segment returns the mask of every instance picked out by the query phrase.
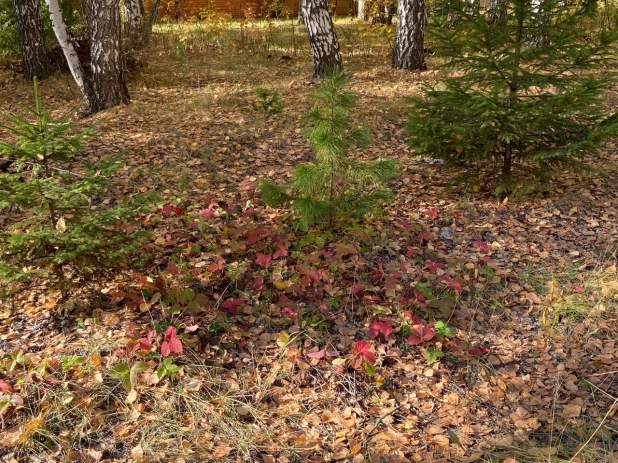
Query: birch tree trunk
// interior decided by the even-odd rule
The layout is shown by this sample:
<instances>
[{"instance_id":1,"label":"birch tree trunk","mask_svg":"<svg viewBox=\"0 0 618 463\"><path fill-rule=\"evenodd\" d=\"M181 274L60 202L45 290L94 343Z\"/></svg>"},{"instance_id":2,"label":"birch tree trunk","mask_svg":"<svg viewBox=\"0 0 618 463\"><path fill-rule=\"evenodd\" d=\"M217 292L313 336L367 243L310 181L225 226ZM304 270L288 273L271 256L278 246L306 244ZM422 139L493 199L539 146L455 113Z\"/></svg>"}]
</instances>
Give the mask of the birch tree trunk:
<instances>
[{"instance_id":1,"label":"birch tree trunk","mask_svg":"<svg viewBox=\"0 0 618 463\"><path fill-rule=\"evenodd\" d=\"M399 0L398 7L398 16L392 60L392 66L397 69L416 70L423 71L427 69L424 54L424 29L426 21L425 0Z\"/></svg>"},{"instance_id":2,"label":"birch tree trunk","mask_svg":"<svg viewBox=\"0 0 618 463\"><path fill-rule=\"evenodd\" d=\"M44 0L48 7L53 30L56 37L66 59L71 73L80 89L84 97L90 111L92 111L94 102L92 85L85 75L77 54L70 40L63 20L61 11L57 0Z\"/></svg>"},{"instance_id":3,"label":"birch tree trunk","mask_svg":"<svg viewBox=\"0 0 618 463\"><path fill-rule=\"evenodd\" d=\"M506 0L489 0L489 4L488 19L489 23L491 24L504 18L507 13L507 9Z\"/></svg>"},{"instance_id":4,"label":"birch tree trunk","mask_svg":"<svg viewBox=\"0 0 618 463\"><path fill-rule=\"evenodd\" d=\"M142 34L142 23L144 12L144 8L142 0L124 0L123 3L124 23L123 27L125 36L129 46L131 48L139 46Z\"/></svg>"},{"instance_id":5,"label":"birch tree trunk","mask_svg":"<svg viewBox=\"0 0 618 463\"><path fill-rule=\"evenodd\" d=\"M534 26L531 36L528 43L529 47L543 47L549 45L549 39L546 28L551 24L551 16L546 10L543 0L532 0L531 5L532 13L533 11L532 19Z\"/></svg>"},{"instance_id":6,"label":"birch tree trunk","mask_svg":"<svg viewBox=\"0 0 618 463\"><path fill-rule=\"evenodd\" d=\"M364 8L364 0L358 0L357 3L357 18L364 21L366 18L365 19Z\"/></svg>"},{"instance_id":7,"label":"birch tree trunk","mask_svg":"<svg viewBox=\"0 0 618 463\"><path fill-rule=\"evenodd\" d=\"M24 78L31 81L35 77L42 80L49 76L52 71L45 40L45 36L39 0L13 0L16 13L16 21L24 73L23 74Z\"/></svg>"},{"instance_id":8,"label":"birch tree trunk","mask_svg":"<svg viewBox=\"0 0 618 463\"><path fill-rule=\"evenodd\" d=\"M95 98L93 109L96 112L110 108L119 104L129 102L129 94L125 80L121 57L121 33L119 7L117 0L97 0L93 5L93 18L91 38L91 59L93 78L93 87Z\"/></svg>"},{"instance_id":9,"label":"birch tree trunk","mask_svg":"<svg viewBox=\"0 0 618 463\"><path fill-rule=\"evenodd\" d=\"M338 70L342 68L342 60L339 43L329 11L329 7L328 0L301 0L301 10L304 23L306 27L312 51L314 67L314 79L324 77L327 72Z\"/></svg>"}]
</instances>

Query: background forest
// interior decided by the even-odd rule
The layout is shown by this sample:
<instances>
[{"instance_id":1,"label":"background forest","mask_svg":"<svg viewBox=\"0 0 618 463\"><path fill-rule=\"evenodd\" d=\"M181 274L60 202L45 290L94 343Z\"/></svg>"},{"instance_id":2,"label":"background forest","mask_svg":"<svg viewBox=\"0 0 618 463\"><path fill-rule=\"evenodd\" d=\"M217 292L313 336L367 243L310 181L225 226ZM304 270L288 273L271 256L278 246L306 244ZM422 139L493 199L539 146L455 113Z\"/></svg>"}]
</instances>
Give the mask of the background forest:
<instances>
[{"instance_id":1,"label":"background forest","mask_svg":"<svg viewBox=\"0 0 618 463\"><path fill-rule=\"evenodd\" d=\"M582 0L430 0L229 2L110 0L0 0L0 462L492 462L614 462L618 457L618 302L617 85L618 3Z\"/></svg>"}]
</instances>

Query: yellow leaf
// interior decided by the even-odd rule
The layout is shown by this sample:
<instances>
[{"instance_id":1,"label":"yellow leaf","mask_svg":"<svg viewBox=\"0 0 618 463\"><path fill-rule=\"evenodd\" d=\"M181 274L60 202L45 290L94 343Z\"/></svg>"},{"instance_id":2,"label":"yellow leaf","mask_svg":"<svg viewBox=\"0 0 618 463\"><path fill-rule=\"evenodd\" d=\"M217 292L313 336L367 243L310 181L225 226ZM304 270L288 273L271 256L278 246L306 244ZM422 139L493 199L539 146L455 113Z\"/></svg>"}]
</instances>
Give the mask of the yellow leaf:
<instances>
[{"instance_id":1,"label":"yellow leaf","mask_svg":"<svg viewBox=\"0 0 618 463\"><path fill-rule=\"evenodd\" d=\"M290 335L286 332L284 331L279 333L276 339L277 345L282 348L286 348L290 343Z\"/></svg>"},{"instance_id":2,"label":"yellow leaf","mask_svg":"<svg viewBox=\"0 0 618 463\"><path fill-rule=\"evenodd\" d=\"M134 403L137 399L138 395L137 391L134 389L133 389L128 393L127 397L126 402L130 404Z\"/></svg>"},{"instance_id":3,"label":"yellow leaf","mask_svg":"<svg viewBox=\"0 0 618 463\"><path fill-rule=\"evenodd\" d=\"M275 284L274 285L277 289L282 290L288 287L289 286L289 282L285 281L277 281L273 283Z\"/></svg>"}]
</instances>

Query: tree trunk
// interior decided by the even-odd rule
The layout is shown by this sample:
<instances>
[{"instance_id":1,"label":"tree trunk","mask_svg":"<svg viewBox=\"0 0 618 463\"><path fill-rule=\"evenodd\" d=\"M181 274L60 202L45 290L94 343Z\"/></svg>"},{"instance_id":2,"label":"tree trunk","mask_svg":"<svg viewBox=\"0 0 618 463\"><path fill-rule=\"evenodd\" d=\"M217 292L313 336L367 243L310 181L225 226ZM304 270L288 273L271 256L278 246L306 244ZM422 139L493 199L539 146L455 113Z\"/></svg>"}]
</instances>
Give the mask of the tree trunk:
<instances>
[{"instance_id":1,"label":"tree trunk","mask_svg":"<svg viewBox=\"0 0 618 463\"><path fill-rule=\"evenodd\" d=\"M489 4L488 19L489 23L492 24L506 17L507 11L507 5L506 0L489 0Z\"/></svg>"},{"instance_id":2,"label":"tree trunk","mask_svg":"<svg viewBox=\"0 0 618 463\"><path fill-rule=\"evenodd\" d=\"M358 0L357 3L357 18L364 21L366 18L365 19L364 8L364 0Z\"/></svg>"},{"instance_id":3,"label":"tree trunk","mask_svg":"<svg viewBox=\"0 0 618 463\"><path fill-rule=\"evenodd\" d=\"M149 40L151 36L154 23L155 23L158 16L158 13L161 2L161 0L156 0L149 14L144 27L142 39L145 43Z\"/></svg>"},{"instance_id":4,"label":"tree trunk","mask_svg":"<svg viewBox=\"0 0 618 463\"><path fill-rule=\"evenodd\" d=\"M392 66L397 69L416 70L423 71L427 69L424 54L424 29L426 21L425 0L399 0L397 25L392 60Z\"/></svg>"},{"instance_id":5,"label":"tree trunk","mask_svg":"<svg viewBox=\"0 0 618 463\"><path fill-rule=\"evenodd\" d=\"M92 111L94 102L92 85L85 75L77 54L70 40L63 20L61 11L57 0L45 0L48 7L53 30L69 66L70 71L73 76L83 95L90 111Z\"/></svg>"},{"instance_id":6,"label":"tree trunk","mask_svg":"<svg viewBox=\"0 0 618 463\"><path fill-rule=\"evenodd\" d=\"M24 78L31 81L35 77L41 80L46 78L51 74L52 70L47 50L39 0L14 0L14 4L16 13L16 21L24 73L23 74Z\"/></svg>"},{"instance_id":7,"label":"tree trunk","mask_svg":"<svg viewBox=\"0 0 618 463\"><path fill-rule=\"evenodd\" d=\"M93 5L93 17L91 41L91 57L93 77L93 86L95 98L93 110L97 112L110 108L119 104L129 102L129 95L124 76L124 72L121 57L121 33L119 7L117 0L97 0Z\"/></svg>"},{"instance_id":8,"label":"tree trunk","mask_svg":"<svg viewBox=\"0 0 618 463\"><path fill-rule=\"evenodd\" d=\"M81 9L83 25L87 31L88 36L90 36L90 32L93 18L92 4L93 0L81 0Z\"/></svg>"},{"instance_id":9,"label":"tree trunk","mask_svg":"<svg viewBox=\"0 0 618 463\"><path fill-rule=\"evenodd\" d=\"M144 13L144 9L142 0L124 0L123 4L124 22L123 26L124 32L129 48L133 48L139 46L142 34L142 22Z\"/></svg>"},{"instance_id":10,"label":"tree trunk","mask_svg":"<svg viewBox=\"0 0 618 463\"><path fill-rule=\"evenodd\" d=\"M551 18L545 7L543 0L532 0L531 7L533 13L532 17L532 21L534 25L532 33L528 43L529 47L543 47L549 45L549 38L546 30L551 22Z\"/></svg>"},{"instance_id":11,"label":"tree trunk","mask_svg":"<svg viewBox=\"0 0 618 463\"><path fill-rule=\"evenodd\" d=\"M328 0L301 0L301 8L304 23L307 29L309 39L312 51L314 67L314 79L324 77L326 73L338 70L342 68L342 60L339 43L337 37L329 10Z\"/></svg>"}]
</instances>

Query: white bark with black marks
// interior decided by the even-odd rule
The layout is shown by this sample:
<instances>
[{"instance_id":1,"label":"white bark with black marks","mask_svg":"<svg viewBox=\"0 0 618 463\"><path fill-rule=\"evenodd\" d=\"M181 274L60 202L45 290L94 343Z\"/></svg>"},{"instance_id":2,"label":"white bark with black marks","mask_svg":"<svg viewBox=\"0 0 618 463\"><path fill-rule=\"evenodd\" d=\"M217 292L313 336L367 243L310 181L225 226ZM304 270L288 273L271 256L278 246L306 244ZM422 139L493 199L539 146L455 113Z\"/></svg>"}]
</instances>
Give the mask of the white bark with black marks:
<instances>
[{"instance_id":1,"label":"white bark with black marks","mask_svg":"<svg viewBox=\"0 0 618 463\"><path fill-rule=\"evenodd\" d=\"M129 102L129 92L125 81L121 55L121 33L119 7L117 0L97 0L93 5L93 21L91 31L91 61L93 77L93 86L95 98L93 110L97 112L110 108L119 104Z\"/></svg>"},{"instance_id":2,"label":"white bark with black marks","mask_svg":"<svg viewBox=\"0 0 618 463\"><path fill-rule=\"evenodd\" d=\"M16 21L23 67L23 75L25 79L31 80L35 77L41 80L46 78L51 74L52 70L47 50L40 4L39 0L13 0L16 14Z\"/></svg>"},{"instance_id":3,"label":"white bark with black marks","mask_svg":"<svg viewBox=\"0 0 618 463\"><path fill-rule=\"evenodd\" d=\"M426 22L425 0L399 0L398 7L398 17L392 59L392 66L397 69L414 70L423 71L427 69L424 54L424 29Z\"/></svg>"},{"instance_id":4,"label":"white bark with black marks","mask_svg":"<svg viewBox=\"0 0 618 463\"><path fill-rule=\"evenodd\" d=\"M64 23L61 11L57 0L45 0L48 7L53 30L56 37L66 59L71 73L80 89L90 110L93 108L93 97L91 84L85 75L78 56L72 43L69 38L66 27Z\"/></svg>"},{"instance_id":5,"label":"white bark with black marks","mask_svg":"<svg viewBox=\"0 0 618 463\"><path fill-rule=\"evenodd\" d=\"M329 72L338 70L342 68L342 59L338 40L329 10L328 0L301 0L301 10L304 23L306 27L312 51L314 67L314 78L322 78Z\"/></svg>"},{"instance_id":6,"label":"white bark with black marks","mask_svg":"<svg viewBox=\"0 0 618 463\"><path fill-rule=\"evenodd\" d=\"M549 45L549 38L546 29L551 24L551 16L546 10L543 0L531 0L531 6L533 22L536 26L533 31L529 40L528 45L532 47L540 48Z\"/></svg>"},{"instance_id":7,"label":"white bark with black marks","mask_svg":"<svg viewBox=\"0 0 618 463\"><path fill-rule=\"evenodd\" d=\"M124 25L123 25L124 33L130 48L138 46L141 40L143 23L144 9L142 0L123 0Z\"/></svg>"}]
</instances>

